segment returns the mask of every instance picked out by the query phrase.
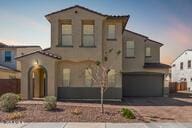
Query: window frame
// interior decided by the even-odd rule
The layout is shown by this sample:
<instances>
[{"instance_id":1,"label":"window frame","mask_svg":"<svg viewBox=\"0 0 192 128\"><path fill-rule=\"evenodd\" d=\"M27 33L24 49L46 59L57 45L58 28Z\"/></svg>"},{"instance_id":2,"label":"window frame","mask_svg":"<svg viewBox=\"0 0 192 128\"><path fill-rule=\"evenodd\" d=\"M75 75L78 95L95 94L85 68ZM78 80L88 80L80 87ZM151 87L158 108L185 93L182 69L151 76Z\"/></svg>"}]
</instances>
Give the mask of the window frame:
<instances>
[{"instance_id":1,"label":"window frame","mask_svg":"<svg viewBox=\"0 0 192 128\"><path fill-rule=\"evenodd\" d=\"M60 24L60 40L59 47L73 47L73 28L72 21L70 20L63 20L65 21L61 21ZM62 30L63 25L71 25L71 33L69 34L63 34L63 28ZM71 36L71 44L67 45L69 44L63 44L63 36Z\"/></svg>"},{"instance_id":2,"label":"window frame","mask_svg":"<svg viewBox=\"0 0 192 128\"><path fill-rule=\"evenodd\" d=\"M145 51L145 57L151 57L151 47L150 46L146 46ZM147 55L147 49L149 49L149 55Z\"/></svg>"},{"instance_id":3,"label":"window frame","mask_svg":"<svg viewBox=\"0 0 192 128\"><path fill-rule=\"evenodd\" d=\"M135 45L135 41L131 40L127 40L129 41L126 41L126 51L125 49L126 52L125 57L128 58L135 58L135 47L136 49ZM128 47L128 42L133 42L133 47L131 48ZM131 56L132 55L128 55L128 50L133 50L133 55Z\"/></svg>"},{"instance_id":4,"label":"window frame","mask_svg":"<svg viewBox=\"0 0 192 128\"><path fill-rule=\"evenodd\" d=\"M85 76L84 75L85 85L86 87L91 87L93 85L93 81L92 78L93 76L92 75L94 74L92 73L92 69L89 68L85 69ZM90 71L90 72L87 72L87 71ZM88 84L90 82L90 84ZM90 79L89 79L90 76ZM87 77L87 76L89 76ZM87 74L88 73L88 74ZM88 79L87 78L88 78Z\"/></svg>"},{"instance_id":5,"label":"window frame","mask_svg":"<svg viewBox=\"0 0 192 128\"><path fill-rule=\"evenodd\" d=\"M116 24L108 24L107 27L107 40L116 40L116 34L117 32L116 31L117 27L116 29ZM110 27L108 26L114 26L115 30L114 31L114 37L110 37L109 34L110 36L109 31L110 33L109 29Z\"/></svg>"},{"instance_id":6,"label":"window frame","mask_svg":"<svg viewBox=\"0 0 192 128\"><path fill-rule=\"evenodd\" d=\"M108 84L111 88L112 87L116 86L116 71L113 69L111 69L108 73L108 77L107 75L108 80ZM113 79L109 78L111 77L115 77ZM115 74L110 74L110 72L114 73ZM109 81L112 80L114 81ZM113 71L115 72L112 72Z\"/></svg>"},{"instance_id":7,"label":"window frame","mask_svg":"<svg viewBox=\"0 0 192 128\"><path fill-rule=\"evenodd\" d=\"M180 70L183 70L184 66L184 63L182 62L180 62Z\"/></svg>"},{"instance_id":8,"label":"window frame","mask_svg":"<svg viewBox=\"0 0 192 128\"><path fill-rule=\"evenodd\" d=\"M81 42L80 48L81 47L96 47L95 40L95 21L93 20L83 20L82 23L82 27L81 36L82 34L81 39L82 37ZM92 25L93 27L93 33L91 34L84 34L84 25ZM85 45L84 41L84 37L86 36L92 36L93 40L93 43L90 45Z\"/></svg>"},{"instance_id":9,"label":"window frame","mask_svg":"<svg viewBox=\"0 0 192 128\"><path fill-rule=\"evenodd\" d=\"M6 62L7 63L12 62L12 51L7 50L7 51L4 51L4 62ZM9 52L10 54L10 56L6 56L6 53ZM7 60L7 57L11 57L9 59L11 60Z\"/></svg>"},{"instance_id":10,"label":"window frame","mask_svg":"<svg viewBox=\"0 0 192 128\"><path fill-rule=\"evenodd\" d=\"M191 67L191 60L188 60L188 69L192 68Z\"/></svg>"},{"instance_id":11,"label":"window frame","mask_svg":"<svg viewBox=\"0 0 192 128\"><path fill-rule=\"evenodd\" d=\"M63 81L62 86L65 87L69 87L70 85L71 73L71 69L69 68L63 68L63 79L62 78ZM66 76L70 78L66 79L65 78L65 72L64 71L66 70L70 71L68 72L69 74L68 75L70 76ZM69 81L67 83L69 84L65 84L65 81Z\"/></svg>"}]
</instances>

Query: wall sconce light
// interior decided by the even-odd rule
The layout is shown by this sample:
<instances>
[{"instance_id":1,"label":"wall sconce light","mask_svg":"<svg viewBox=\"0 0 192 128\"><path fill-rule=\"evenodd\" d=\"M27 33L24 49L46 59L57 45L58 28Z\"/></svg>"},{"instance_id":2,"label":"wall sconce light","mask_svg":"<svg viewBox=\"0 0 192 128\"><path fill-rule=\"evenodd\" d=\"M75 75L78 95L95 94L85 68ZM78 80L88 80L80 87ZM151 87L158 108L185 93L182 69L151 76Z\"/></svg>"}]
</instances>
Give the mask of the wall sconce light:
<instances>
[{"instance_id":1,"label":"wall sconce light","mask_svg":"<svg viewBox=\"0 0 192 128\"><path fill-rule=\"evenodd\" d=\"M36 59L34 63L36 65L40 64L39 63L37 59Z\"/></svg>"}]
</instances>

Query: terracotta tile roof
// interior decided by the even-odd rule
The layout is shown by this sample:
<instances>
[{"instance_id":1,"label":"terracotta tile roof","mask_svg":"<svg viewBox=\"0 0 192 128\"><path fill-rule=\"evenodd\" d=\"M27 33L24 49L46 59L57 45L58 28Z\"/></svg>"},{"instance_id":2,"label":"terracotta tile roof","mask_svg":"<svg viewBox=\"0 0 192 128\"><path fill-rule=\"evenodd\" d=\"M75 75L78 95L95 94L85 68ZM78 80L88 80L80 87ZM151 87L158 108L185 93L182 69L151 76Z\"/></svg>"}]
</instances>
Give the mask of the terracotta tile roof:
<instances>
[{"instance_id":1,"label":"terracotta tile roof","mask_svg":"<svg viewBox=\"0 0 192 128\"><path fill-rule=\"evenodd\" d=\"M166 64L160 63L145 63L143 67L146 68L171 68L171 66Z\"/></svg>"},{"instance_id":2,"label":"terracotta tile roof","mask_svg":"<svg viewBox=\"0 0 192 128\"><path fill-rule=\"evenodd\" d=\"M10 71L17 72L21 72L19 70L12 68L2 65L0 65L0 70Z\"/></svg>"},{"instance_id":3,"label":"terracotta tile roof","mask_svg":"<svg viewBox=\"0 0 192 128\"><path fill-rule=\"evenodd\" d=\"M26 54L22 56L16 57L15 59L23 58L24 57L37 53L39 53L46 56L56 59L61 59L61 56L55 55L54 53L48 52L41 50L42 51L37 51L27 54Z\"/></svg>"}]
</instances>

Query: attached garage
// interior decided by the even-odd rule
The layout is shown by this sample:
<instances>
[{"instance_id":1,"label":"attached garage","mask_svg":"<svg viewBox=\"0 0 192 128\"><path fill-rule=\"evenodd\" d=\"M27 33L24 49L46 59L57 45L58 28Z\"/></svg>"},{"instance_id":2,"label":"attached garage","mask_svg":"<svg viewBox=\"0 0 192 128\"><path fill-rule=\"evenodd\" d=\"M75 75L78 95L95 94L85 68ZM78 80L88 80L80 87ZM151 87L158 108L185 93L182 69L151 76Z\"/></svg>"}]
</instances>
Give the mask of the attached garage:
<instances>
[{"instance_id":1,"label":"attached garage","mask_svg":"<svg viewBox=\"0 0 192 128\"><path fill-rule=\"evenodd\" d=\"M123 97L142 97L159 96L163 96L163 85L164 75L159 73L148 73L144 72L146 73L124 73L123 76Z\"/></svg>"}]
</instances>

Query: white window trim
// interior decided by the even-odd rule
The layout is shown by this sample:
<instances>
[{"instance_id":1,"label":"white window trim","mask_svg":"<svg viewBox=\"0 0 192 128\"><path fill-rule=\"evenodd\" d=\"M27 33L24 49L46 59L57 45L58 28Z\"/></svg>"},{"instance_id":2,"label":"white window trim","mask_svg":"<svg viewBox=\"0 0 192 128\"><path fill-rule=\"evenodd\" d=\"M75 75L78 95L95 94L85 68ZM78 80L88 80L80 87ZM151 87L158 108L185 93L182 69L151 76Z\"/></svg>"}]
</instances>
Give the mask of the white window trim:
<instances>
[{"instance_id":1,"label":"white window trim","mask_svg":"<svg viewBox=\"0 0 192 128\"><path fill-rule=\"evenodd\" d=\"M95 25L93 24L83 24L82 27L82 44L80 44L84 47L91 47L95 46ZM93 27L93 33L91 34L85 34L84 31L84 25L92 25ZM93 40L92 44L86 45L85 44L84 39L86 36L90 36L94 39Z\"/></svg>"},{"instance_id":2,"label":"white window trim","mask_svg":"<svg viewBox=\"0 0 192 128\"><path fill-rule=\"evenodd\" d=\"M110 87L112 87L116 86L116 71L113 69L111 69L108 73L108 83ZM115 78L110 78L110 77L114 77ZM111 73L113 74L110 74ZM112 81L111 82L111 80L112 80Z\"/></svg>"},{"instance_id":3,"label":"white window trim","mask_svg":"<svg viewBox=\"0 0 192 128\"><path fill-rule=\"evenodd\" d=\"M85 69L85 83L86 87L91 87L93 85L92 76L92 71L89 67L88 69Z\"/></svg>"},{"instance_id":4,"label":"white window trim","mask_svg":"<svg viewBox=\"0 0 192 128\"><path fill-rule=\"evenodd\" d=\"M62 24L61 27L61 46L72 46L73 45L73 41L72 30L72 26L73 28L72 24ZM67 34L64 34L62 30L62 27L65 25L71 25L71 33ZM63 44L63 38L62 40L63 36L70 36L71 37L71 41L70 44Z\"/></svg>"},{"instance_id":5,"label":"white window trim","mask_svg":"<svg viewBox=\"0 0 192 128\"><path fill-rule=\"evenodd\" d=\"M135 42L132 40L128 40L130 41L126 41L126 57L131 58L133 57L134 59L135 55ZM128 55L128 50L133 50L133 55ZM133 43L133 47L131 48L128 47L128 43L129 43L132 42Z\"/></svg>"},{"instance_id":6,"label":"white window trim","mask_svg":"<svg viewBox=\"0 0 192 128\"><path fill-rule=\"evenodd\" d=\"M69 87L70 85L70 84L71 70L68 68L64 68L63 71L63 86L65 87ZM66 73L65 72L66 70L68 74L67 75L70 75L66 77L69 77L66 79L65 75ZM65 81L67 81L67 84L65 84Z\"/></svg>"},{"instance_id":7,"label":"white window trim","mask_svg":"<svg viewBox=\"0 0 192 128\"><path fill-rule=\"evenodd\" d=\"M145 48L145 55L146 57L151 57L151 47L148 46ZM150 52L148 53L148 52ZM148 50L149 50L149 51Z\"/></svg>"},{"instance_id":8,"label":"white window trim","mask_svg":"<svg viewBox=\"0 0 192 128\"><path fill-rule=\"evenodd\" d=\"M116 25L114 24L108 24L107 27L107 39L116 39ZM110 31L110 26L114 26L114 31L113 36L109 35L111 34Z\"/></svg>"}]
</instances>

